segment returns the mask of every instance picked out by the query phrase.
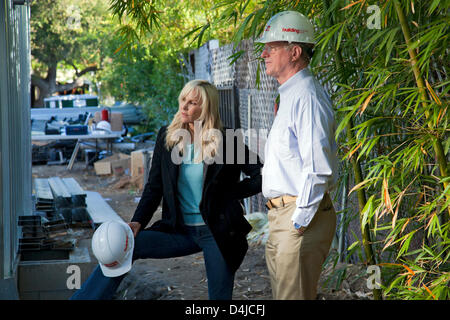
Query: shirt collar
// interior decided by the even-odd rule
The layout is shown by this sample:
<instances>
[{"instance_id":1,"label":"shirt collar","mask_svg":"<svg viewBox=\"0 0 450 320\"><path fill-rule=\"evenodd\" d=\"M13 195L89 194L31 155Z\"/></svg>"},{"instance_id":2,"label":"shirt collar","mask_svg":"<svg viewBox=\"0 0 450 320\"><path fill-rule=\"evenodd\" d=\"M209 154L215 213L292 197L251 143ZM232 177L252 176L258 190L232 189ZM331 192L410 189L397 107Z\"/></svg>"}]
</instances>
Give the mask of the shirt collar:
<instances>
[{"instance_id":1,"label":"shirt collar","mask_svg":"<svg viewBox=\"0 0 450 320\"><path fill-rule=\"evenodd\" d=\"M299 71L291 77L284 83L278 88L280 95L286 93L287 93L292 90L298 89L298 83L304 79L311 76L311 72L309 68L310 67L305 67L305 68Z\"/></svg>"}]
</instances>

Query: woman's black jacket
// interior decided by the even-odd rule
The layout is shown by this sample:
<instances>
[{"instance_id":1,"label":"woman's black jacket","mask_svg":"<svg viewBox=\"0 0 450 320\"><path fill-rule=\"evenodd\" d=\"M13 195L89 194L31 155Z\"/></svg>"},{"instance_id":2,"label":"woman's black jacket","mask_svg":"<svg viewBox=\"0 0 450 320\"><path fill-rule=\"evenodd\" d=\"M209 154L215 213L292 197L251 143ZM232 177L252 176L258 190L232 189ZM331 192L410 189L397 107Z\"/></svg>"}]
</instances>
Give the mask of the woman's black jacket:
<instances>
[{"instance_id":1,"label":"woman's black jacket","mask_svg":"<svg viewBox=\"0 0 450 320\"><path fill-rule=\"evenodd\" d=\"M235 134L229 135L222 131L223 162L217 161L206 166L203 183L202 198L200 204L200 211L205 222L209 227L231 271L235 272L242 262L248 248L246 236L252 228L245 218L242 204L240 200L261 192L262 179L261 174L262 165L258 157L248 149ZM154 223L149 229L172 233L173 232L183 232L183 219L179 207L177 197L177 183L179 166L171 160L171 151L165 147L165 141L167 130L166 126L160 129L157 138L148 179L143 191L142 196L131 221L140 222L142 230L148 224L162 200L162 219ZM248 177L241 181L241 171ZM227 133L234 133L230 129ZM242 157L245 152L245 159Z\"/></svg>"}]
</instances>

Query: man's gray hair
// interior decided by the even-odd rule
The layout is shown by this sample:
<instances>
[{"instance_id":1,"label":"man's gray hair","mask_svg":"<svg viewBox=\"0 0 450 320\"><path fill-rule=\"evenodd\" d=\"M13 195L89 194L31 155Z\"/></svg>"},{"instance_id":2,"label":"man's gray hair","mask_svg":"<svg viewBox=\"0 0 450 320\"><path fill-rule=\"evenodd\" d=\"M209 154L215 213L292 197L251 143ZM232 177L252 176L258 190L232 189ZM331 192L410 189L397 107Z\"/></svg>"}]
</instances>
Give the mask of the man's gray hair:
<instances>
[{"instance_id":1,"label":"man's gray hair","mask_svg":"<svg viewBox=\"0 0 450 320\"><path fill-rule=\"evenodd\" d=\"M293 42L289 44L289 47L295 46L295 45L299 46L302 50L301 58L304 60L306 64L309 64L311 60L314 53L313 47L314 49L314 44L308 43L297 42Z\"/></svg>"}]
</instances>

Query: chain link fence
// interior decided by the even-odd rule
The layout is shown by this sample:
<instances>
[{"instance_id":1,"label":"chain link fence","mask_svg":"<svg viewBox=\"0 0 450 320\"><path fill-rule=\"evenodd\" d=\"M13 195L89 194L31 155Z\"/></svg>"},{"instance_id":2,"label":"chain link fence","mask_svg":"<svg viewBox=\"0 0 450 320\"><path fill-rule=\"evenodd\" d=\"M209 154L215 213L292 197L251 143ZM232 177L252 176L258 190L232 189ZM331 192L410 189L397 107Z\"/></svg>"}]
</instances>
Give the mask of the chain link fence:
<instances>
[{"instance_id":1,"label":"chain link fence","mask_svg":"<svg viewBox=\"0 0 450 320\"><path fill-rule=\"evenodd\" d=\"M256 153L264 160L264 145L274 118L274 106L277 95L278 84L276 80L266 75L264 63L259 59L252 40L244 40L236 47L231 43L218 48L211 50L211 78L214 85L219 89L220 97L220 112L224 125L229 128L242 129L245 141L250 150ZM265 206L266 200L261 193L246 200L247 212L268 212ZM233 64L233 58L236 59Z\"/></svg>"}]
</instances>

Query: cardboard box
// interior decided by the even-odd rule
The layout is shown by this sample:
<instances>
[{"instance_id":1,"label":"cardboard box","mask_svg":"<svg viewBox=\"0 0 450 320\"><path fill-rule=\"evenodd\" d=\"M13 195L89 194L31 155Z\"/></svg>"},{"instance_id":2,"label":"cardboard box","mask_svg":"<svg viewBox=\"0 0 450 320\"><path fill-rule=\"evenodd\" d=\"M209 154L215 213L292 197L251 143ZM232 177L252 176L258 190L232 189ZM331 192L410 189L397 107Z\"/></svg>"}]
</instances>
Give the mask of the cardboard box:
<instances>
[{"instance_id":1,"label":"cardboard box","mask_svg":"<svg viewBox=\"0 0 450 320\"><path fill-rule=\"evenodd\" d=\"M133 180L137 182L140 186L145 184L147 178L151 163L151 158L153 154L153 149L142 149L131 152L131 176Z\"/></svg>"},{"instance_id":2,"label":"cardboard box","mask_svg":"<svg viewBox=\"0 0 450 320\"><path fill-rule=\"evenodd\" d=\"M125 174L129 173L130 167L130 163L131 157L128 155L122 153L118 153L111 156L98 161L94 163L94 168L97 175L108 175L113 173L117 175Z\"/></svg>"},{"instance_id":3,"label":"cardboard box","mask_svg":"<svg viewBox=\"0 0 450 320\"><path fill-rule=\"evenodd\" d=\"M144 155L143 150L138 150L131 152L131 175L132 177L136 177L144 173Z\"/></svg>"},{"instance_id":4,"label":"cardboard box","mask_svg":"<svg viewBox=\"0 0 450 320\"><path fill-rule=\"evenodd\" d=\"M123 123L123 114L119 112L112 112L111 115L110 123L111 125L111 130L114 131L122 131Z\"/></svg>"}]
</instances>

